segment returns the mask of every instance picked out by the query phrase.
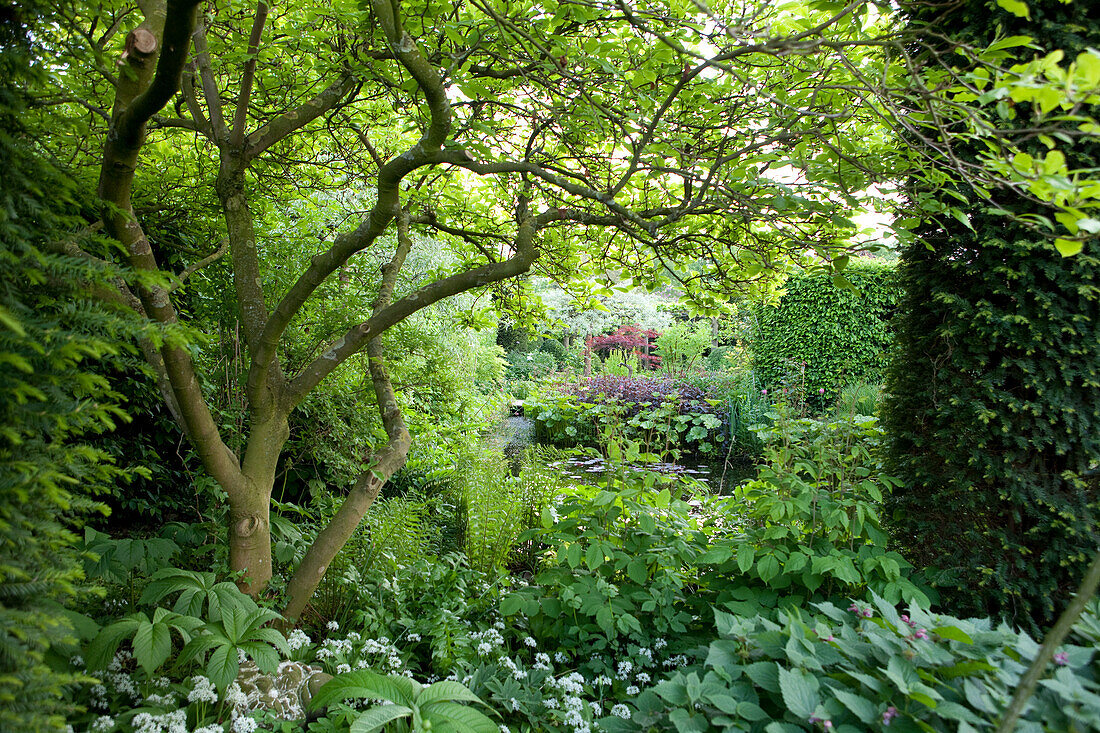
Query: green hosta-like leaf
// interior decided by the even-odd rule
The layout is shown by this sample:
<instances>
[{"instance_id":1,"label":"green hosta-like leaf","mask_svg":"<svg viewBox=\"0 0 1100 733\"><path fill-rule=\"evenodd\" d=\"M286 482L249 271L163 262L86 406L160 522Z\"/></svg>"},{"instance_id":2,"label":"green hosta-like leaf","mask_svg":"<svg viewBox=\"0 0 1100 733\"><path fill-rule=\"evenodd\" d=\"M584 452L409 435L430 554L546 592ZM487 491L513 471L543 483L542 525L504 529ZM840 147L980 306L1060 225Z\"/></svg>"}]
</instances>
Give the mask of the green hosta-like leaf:
<instances>
[{"instance_id":1,"label":"green hosta-like leaf","mask_svg":"<svg viewBox=\"0 0 1100 733\"><path fill-rule=\"evenodd\" d=\"M350 726L350 733L373 733L380 730L387 724L398 719L411 716L413 711L410 707L394 704L388 704L369 709L357 717Z\"/></svg>"},{"instance_id":2,"label":"green hosta-like leaf","mask_svg":"<svg viewBox=\"0 0 1100 733\"><path fill-rule=\"evenodd\" d=\"M432 721L433 727L438 726L441 730L446 730L448 726L457 733L499 733L499 725L486 715L475 709L453 702L437 702L423 707L422 712L425 718Z\"/></svg>"},{"instance_id":3,"label":"green hosta-like leaf","mask_svg":"<svg viewBox=\"0 0 1100 733\"><path fill-rule=\"evenodd\" d=\"M337 676L325 684L309 702L309 708L314 709L323 708L334 702L352 698L360 699L369 698L384 699L401 705L412 706L414 702L414 688L411 680L402 676L383 676L369 670L358 670Z\"/></svg>"},{"instance_id":4,"label":"green hosta-like leaf","mask_svg":"<svg viewBox=\"0 0 1100 733\"><path fill-rule=\"evenodd\" d=\"M445 701L463 701L480 703L484 704L480 698L463 685L454 681L444 680L433 684L423 689L416 698L415 703L422 708L430 703Z\"/></svg>"}]
</instances>

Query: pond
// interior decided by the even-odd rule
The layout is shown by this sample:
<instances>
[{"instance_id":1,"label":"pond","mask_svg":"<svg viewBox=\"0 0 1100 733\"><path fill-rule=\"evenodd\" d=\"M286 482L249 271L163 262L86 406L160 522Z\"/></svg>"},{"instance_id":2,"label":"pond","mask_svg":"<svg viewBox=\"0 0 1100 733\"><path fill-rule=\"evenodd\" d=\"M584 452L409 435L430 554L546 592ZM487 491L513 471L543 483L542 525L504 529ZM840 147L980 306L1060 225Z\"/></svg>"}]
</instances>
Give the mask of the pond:
<instances>
[{"instance_id":1,"label":"pond","mask_svg":"<svg viewBox=\"0 0 1100 733\"><path fill-rule=\"evenodd\" d=\"M627 464L628 468L638 471L652 471L657 473L694 479L706 485L711 493L724 494L731 493L733 488L756 475L756 466L749 461L708 461L704 459L689 458L681 462L666 462ZM579 452L575 455L551 455L543 459L547 467L559 472L564 479L576 483L596 484L602 476L618 469L602 457L587 455ZM534 426L532 421L522 416L511 416L502 421L492 435L490 442L491 446L504 451L507 456L515 459L527 448L533 445ZM541 454L537 451L528 454L538 461Z\"/></svg>"}]
</instances>

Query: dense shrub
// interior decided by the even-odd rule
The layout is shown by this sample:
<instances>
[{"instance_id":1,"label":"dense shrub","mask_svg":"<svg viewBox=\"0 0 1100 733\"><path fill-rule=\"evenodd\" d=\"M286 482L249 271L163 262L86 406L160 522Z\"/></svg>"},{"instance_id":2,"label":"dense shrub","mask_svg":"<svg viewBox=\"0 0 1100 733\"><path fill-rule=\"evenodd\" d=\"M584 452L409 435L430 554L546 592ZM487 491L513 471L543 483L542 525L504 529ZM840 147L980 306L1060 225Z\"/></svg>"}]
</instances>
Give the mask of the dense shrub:
<instances>
[{"instance_id":1,"label":"dense shrub","mask_svg":"<svg viewBox=\"0 0 1100 733\"><path fill-rule=\"evenodd\" d=\"M1016 623L1047 627L1076 585L1100 540L1100 240L1093 236L1081 254L1063 259L1049 243L999 215L975 209L967 225L953 220L927 226L903 254L900 273L906 293L898 326L898 354L887 380L884 421L892 437L891 468L908 487L892 499L897 541L914 563L935 567L934 581L957 612L1008 617ZM929 22L957 26L979 47L992 40L994 32L1035 36L1072 57L1095 42L1100 25L1058 2L1033 3L1031 22L984 2L962 3L947 20L929 7ZM1071 169L1100 166L1100 144L1081 142L1065 147ZM1035 217L1033 203L1001 191L997 199L1020 218ZM1021 124L1031 125L1026 105L1017 105ZM1040 157L1046 149L1034 140L1031 152Z\"/></svg>"},{"instance_id":2,"label":"dense shrub","mask_svg":"<svg viewBox=\"0 0 1100 733\"><path fill-rule=\"evenodd\" d=\"M666 376L607 376L589 378L546 390L525 402L527 412L535 420L537 439L560 445L599 445L613 436L639 442L652 451L683 450L706 453L714 453L729 437L729 406L711 397L700 382Z\"/></svg>"},{"instance_id":3,"label":"dense shrub","mask_svg":"<svg viewBox=\"0 0 1100 733\"><path fill-rule=\"evenodd\" d=\"M853 262L843 273L856 291L838 288L826 273L806 273L791 277L777 306L761 306L758 310L758 322L750 342L756 368L765 387L772 390L786 388L807 397L819 409L834 399L846 383L880 380L886 361L886 352L892 340L889 322L900 296L894 266L873 262Z\"/></svg>"}]
</instances>

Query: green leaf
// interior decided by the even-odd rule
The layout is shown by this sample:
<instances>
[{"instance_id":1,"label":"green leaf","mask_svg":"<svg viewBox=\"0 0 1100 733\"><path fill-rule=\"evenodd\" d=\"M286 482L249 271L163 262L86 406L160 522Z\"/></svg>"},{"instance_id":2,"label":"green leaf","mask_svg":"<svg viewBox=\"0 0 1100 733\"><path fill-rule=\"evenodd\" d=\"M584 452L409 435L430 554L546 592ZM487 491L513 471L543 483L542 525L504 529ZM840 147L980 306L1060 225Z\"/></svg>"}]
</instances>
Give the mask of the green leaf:
<instances>
[{"instance_id":1,"label":"green leaf","mask_svg":"<svg viewBox=\"0 0 1100 733\"><path fill-rule=\"evenodd\" d=\"M448 724L457 733L499 733L499 726L490 718L476 709L453 702L439 702L426 706L423 710L425 717L432 721L433 727L438 724L440 728L445 730Z\"/></svg>"},{"instance_id":2,"label":"green leaf","mask_svg":"<svg viewBox=\"0 0 1100 733\"><path fill-rule=\"evenodd\" d=\"M870 725L880 721L880 716L877 708L875 704L869 700L846 690L838 689L833 691L834 696L842 703L864 723Z\"/></svg>"},{"instance_id":3,"label":"green leaf","mask_svg":"<svg viewBox=\"0 0 1100 733\"><path fill-rule=\"evenodd\" d=\"M942 638L956 641L970 645L974 643L972 638L960 629L953 626L943 626L932 629L932 633L936 634Z\"/></svg>"},{"instance_id":4,"label":"green leaf","mask_svg":"<svg viewBox=\"0 0 1100 733\"><path fill-rule=\"evenodd\" d=\"M132 645L135 659L142 668L150 675L166 661L171 652L172 647L169 626L165 623L141 623L134 636Z\"/></svg>"},{"instance_id":5,"label":"green leaf","mask_svg":"<svg viewBox=\"0 0 1100 733\"><path fill-rule=\"evenodd\" d=\"M413 711L411 708L395 704L389 704L372 708L364 712L353 721L349 729L350 733L373 733L383 728L386 724L404 717L411 716Z\"/></svg>"},{"instance_id":6,"label":"green leaf","mask_svg":"<svg viewBox=\"0 0 1100 733\"><path fill-rule=\"evenodd\" d=\"M383 676L369 670L358 670L338 675L324 685L310 701L308 706L312 709L324 708L335 702L352 698L359 699L377 698L408 706L413 705L413 689L412 682L403 676Z\"/></svg>"},{"instance_id":7,"label":"green leaf","mask_svg":"<svg viewBox=\"0 0 1100 733\"><path fill-rule=\"evenodd\" d=\"M231 645L221 645L214 649L205 667L206 674L219 690L224 692L225 688L237 677L239 670L238 656L236 647Z\"/></svg>"},{"instance_id":8,"label":"green leaf","mask_svg":"<svg viewBox=\"0 0 1100 733\"><path fill-rule=\"evenodd\" d=\"M812 716L816 710L820 702L818 694L819 684L816 678L800 669L788 670L780 666L778 670L780 690L785 704L790 712L799 718L805 720Z\"/></svg>"},{"instance_id":9,"label":"green leaf","mask_svg":"<svg viewBox=\"0 0 1100 733\"><path fill-rule=\"evenodd\" d=\"M602 548L598 542L593 542L587 549L585 556L585 564L592 570L596 570L604 561L604 554Z\"/></svg>"},{"instance_id":10,"label":"green leaf","mask_svg":"<svg viewBox=\"0 0 1100 733\"><path fill-rule=\"evenodd\" d=\"M738 548L737 555L737 564L742 573L747 572L753 565L755 554L755 550L750 544L743 544Z\"/></svg>"},{"instance_id":11,"label":"green leaf","mask_svg":"<svg viewBox=\"0 0 1100 733\"><path fill-rule=\"evenodd\" d=\"M1055 240L1055 246L1062 257L1069 257L1077 255L1083 250L1084 242L1080 240L1068 240L1060 238Z\"/></svg>"},{"instance_id":12,"label":"green leaf","mask_svg":"<svg viewBox=\"0 0 1100 733\"><path fill-rule=\"evenodd\" d=\"M1028 5L1020 0L997 0L997 5L1000 7L1017 16L1030 19L1030 13Z\"/></svg>"},{"instance_id":13,"label":"green leaf","mask_svg":"<svg viewBox=\"0 0 1100 733\"><path fill-rule=\"evenodd\" d=\"M430 703L444 701L465 701L485 704L482 700L465 686L455 681L445 680L433 684L423 689L417 697L415 701L418 706L423 707Z\"/></svg>"},{"instance_id":14,"label":"green leaf","mask_svg":"<svg viewBox=\"0 0 1100 733\"><path fill-rule=\"evenodd\" d=\"M909 694L915 684L919 683L919 676L912 662L899 656L892 656L885 671L886 676L896 685L898 690L904 694Z\"/></svg>"}]
</instances>

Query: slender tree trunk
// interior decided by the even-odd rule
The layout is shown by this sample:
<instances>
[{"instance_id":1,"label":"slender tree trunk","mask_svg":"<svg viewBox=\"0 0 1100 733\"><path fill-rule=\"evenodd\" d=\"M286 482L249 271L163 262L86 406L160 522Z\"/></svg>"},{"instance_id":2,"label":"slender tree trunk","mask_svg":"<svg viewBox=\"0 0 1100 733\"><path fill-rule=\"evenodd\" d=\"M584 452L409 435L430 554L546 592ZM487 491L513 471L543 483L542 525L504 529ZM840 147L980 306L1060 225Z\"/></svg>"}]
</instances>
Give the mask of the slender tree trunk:
<instances>
[{"instance_id":1,"label":"slender tree trunk","mask_svg":"<svg viewBox=\"0 0 1100 733\"><path fill-rule=\"evenodd\" d=\"M270 521L270 502L279 456L290 434L286 417L273 417L252 427L242 466L243 478L237 485L223 486L227 491L230 507L228 536L230 569L235 575L239 574L237 582L242 591L252 595L259 595L272 576Z\"/></svg>"}]
</instances>

